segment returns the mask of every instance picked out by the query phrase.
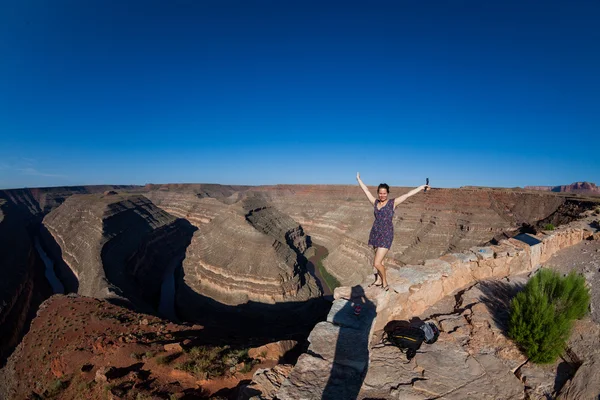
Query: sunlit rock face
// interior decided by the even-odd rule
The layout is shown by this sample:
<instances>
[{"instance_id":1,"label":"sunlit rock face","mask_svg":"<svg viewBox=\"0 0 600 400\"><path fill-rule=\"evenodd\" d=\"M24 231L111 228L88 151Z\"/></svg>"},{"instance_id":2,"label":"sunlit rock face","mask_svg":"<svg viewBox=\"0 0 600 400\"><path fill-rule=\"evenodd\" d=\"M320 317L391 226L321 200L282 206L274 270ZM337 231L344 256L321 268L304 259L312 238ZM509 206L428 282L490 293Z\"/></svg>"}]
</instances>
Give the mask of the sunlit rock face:
<instances>
[{"instance_id":1,"label":"sunlit rock face","mask_svg":"<svg viewBox=\"0 0 600 400\"><path fill-rule=\"evenodd\" d=\"M59 260L56 271L68 291L92 297L122 299L143 308L157 305L162 278L169 268L174 269L174 263L183 259L194 228L186 221L175 217L157 207L148 199L142 195L97 194L72 196L43 219L43 241L55 260Z\"/></svg>"},{"instance_id":2,"label":"sunlit rock face","mask_svg":"<svg viewBox=\"0 0 600 400\"><path fill-rule=\"evenodd\" d=\"M183 264L184 282L194 292L215 300L223 304L232 306L253 302L266 304L303 302L321 295L314 278L306 272L306 261L302 253L308 248L307 238L301 226L290 217L282 213L260 198L251 196L231 205L221 203L218 214L213 217L209 223L201 224L195 233ZM179 303L189 305L193 298L180 299Z\"/></svg>"}]
</instances>

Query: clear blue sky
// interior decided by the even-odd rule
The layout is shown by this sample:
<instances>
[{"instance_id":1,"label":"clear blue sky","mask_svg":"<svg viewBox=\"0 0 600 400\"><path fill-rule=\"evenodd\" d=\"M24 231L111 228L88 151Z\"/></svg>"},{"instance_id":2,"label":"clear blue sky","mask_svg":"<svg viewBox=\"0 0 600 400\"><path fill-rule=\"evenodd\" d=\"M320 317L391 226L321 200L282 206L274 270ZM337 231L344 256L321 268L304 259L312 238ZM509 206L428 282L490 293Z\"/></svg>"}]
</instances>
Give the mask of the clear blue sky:
<instances>
[{"instance_id":1,"label":"clear blue sky","mask_svg":"<svg viewBox=\"0 0 600 400\"><path fill-rule=\"evenodd\" d=\"M600 3L596 1L337 1L117 0L0 0L0 188L87 184L133 184L179 182L205 182L231 184L319 183L354 184L357 170L367 184L420 185L427 176L437 187L555 185L584 180L600 183Z\"/></svg>"}]
</instances>

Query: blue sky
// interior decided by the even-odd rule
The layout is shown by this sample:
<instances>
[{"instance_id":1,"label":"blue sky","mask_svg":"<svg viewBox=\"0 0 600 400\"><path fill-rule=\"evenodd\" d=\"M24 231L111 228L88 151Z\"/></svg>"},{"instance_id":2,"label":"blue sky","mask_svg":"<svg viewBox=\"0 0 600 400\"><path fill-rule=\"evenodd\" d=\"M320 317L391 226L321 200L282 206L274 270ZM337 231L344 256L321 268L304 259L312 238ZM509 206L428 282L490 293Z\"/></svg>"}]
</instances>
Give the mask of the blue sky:
<instances>
[{"instance_id":1,"label":"blue sky","mask_svg":"<svg viewBox=\"0 0 600 400\"><path fill-rule=\"evenodd\" d=\"M282 183L353 184L358 170L366 183L417 186L429 176L434 187L556 185L585 180L600 183L600 3L596 1L318 1L194 1L0 0L0 188L90 184L130 184L188 182L260 185Z\"/></svg>"}]
</instances>

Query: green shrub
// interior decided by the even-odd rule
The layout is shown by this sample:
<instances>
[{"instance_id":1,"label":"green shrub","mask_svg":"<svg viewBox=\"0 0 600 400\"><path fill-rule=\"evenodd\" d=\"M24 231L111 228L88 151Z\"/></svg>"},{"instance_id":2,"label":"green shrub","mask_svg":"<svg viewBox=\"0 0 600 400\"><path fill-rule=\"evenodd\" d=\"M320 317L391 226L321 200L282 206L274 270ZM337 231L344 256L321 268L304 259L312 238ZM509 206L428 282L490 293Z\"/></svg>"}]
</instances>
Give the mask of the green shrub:
<instances>
[{"instance_id":1,"label":"green shrub","mask_svg":"<svg viewBox=\"0 0 600 400\"><path fill-rule=\"evenodd\" d=\"M550 231L555 230L555 226L553 224L549 223L544 226L544 230L548 230Z\"/></svg>"},{"instance_id":2,"label":"green shrub","mask_svg":"<svg viewBox=\"0 0 600 400\"><path fill-rule=\"evenodd\" d=\"M582 318L587 313L590 301L590 296L583 277L572 271L567 277L562 277L556 272L546 269L542 269L527 283L523 291L517 294L511 301L508 335L521 347L529 359L535 363L553 363L564 349L570 334L573 320Z\"/></svg>"},{"instance_id":3,"label":"green shrub","mask_svg":"<svg viewBox=\"0 0 600 400\"><path fill-rule=\"evenodd\" d=\"M186 351L188 357L186 361L181 363L177 364L176 368L189 372L201 378L214 378L224 375L237 365L243 361L245 365L250 365L250 370L255 363L248 355L248 349L232 349L228 346L197 346Z\"/></svg>"}]
</instances>

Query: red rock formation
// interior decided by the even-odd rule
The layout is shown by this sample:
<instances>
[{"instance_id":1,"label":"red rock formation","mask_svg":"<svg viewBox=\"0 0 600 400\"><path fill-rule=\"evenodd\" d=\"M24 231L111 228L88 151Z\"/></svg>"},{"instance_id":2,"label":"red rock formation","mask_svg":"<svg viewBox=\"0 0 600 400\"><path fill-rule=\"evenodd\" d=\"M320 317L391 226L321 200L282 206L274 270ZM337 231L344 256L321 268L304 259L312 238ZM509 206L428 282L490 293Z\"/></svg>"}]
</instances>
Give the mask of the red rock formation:
<instances>
[{"instance_id":1,"label":"red rock formation","mask_svg":"<svg viewBox=\"0 0 600 400\"><path fill-rule=\"evenodd\" d=\"M194 357L194 352L188 352L192 347L204 345L202 326L179 325L148 315L136 313L105 301L74 295L55 295L42 304L28 334L9 359L6 367L0 370L0 399L55 398L68 400L116 398L204 398L215 392L235 388L240 381L250 379L253 371L261 367L270 367L274 365L274 361L254 364L242 373L243 363L229 357L217 361L228 363L223 376L207 380L180 367Z\"/></svg>"},{"instance_id":2,"label":"red rock formation","mask_svg":"<svg viewBox=\"0 0 600 400\"><path fill-rule=\"evenodd\" d=\"M583 194L592 194L590 195L600 194L600 187L597 187L594 183L586 182L576 182L569 185L553 186L525 186L525 190L536 190L558 192L580 193Z\"/></svg>"}]
</instances>

